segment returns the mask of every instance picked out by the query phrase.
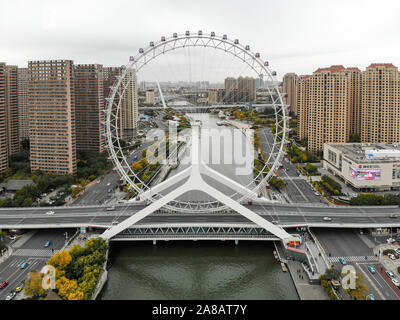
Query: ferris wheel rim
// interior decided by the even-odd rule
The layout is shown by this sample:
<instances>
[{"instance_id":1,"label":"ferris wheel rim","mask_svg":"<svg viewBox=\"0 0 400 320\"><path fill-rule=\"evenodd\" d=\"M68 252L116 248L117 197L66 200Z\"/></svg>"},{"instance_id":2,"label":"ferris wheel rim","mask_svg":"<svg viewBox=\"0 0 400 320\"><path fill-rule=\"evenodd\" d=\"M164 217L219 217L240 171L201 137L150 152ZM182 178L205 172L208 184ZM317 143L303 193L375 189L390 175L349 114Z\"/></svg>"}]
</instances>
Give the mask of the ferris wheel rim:
<instances>
[{"instance_id":1,"label":"ferris wheel rim","mask_svg":"<svg viewBox=\"0 0 400 320\"><path fill-rule=\"evenodd\" d=\"M118 103L116 106L114 103L117 92L126 76L128 70L134 69L136 74L144 67L159 56L168 52L187 47L205 47L219 49L232 54L240 59L239 54L243 54L242 61L246 63L259 75L266 75L273 85L272 90L268 85L267 90L271 98L275 113L275 127L274 142L270 151L277 149L277 153L271 152L262 169L252 180L246 187L254 186L249 191L255 192L265 185L269 181L282 160L285 146L287 142L286 138L288 131L286 124L286 106L283 104L282 95L279 90L275 76L269 68L268 62L263 62L259 53L252 52L249 46L244 46L240 44L238 40L231 40L225 35L219 36L214 33L204 34L199 31L196 35L195 33L174 34L170 38L162 37L158 42L150 42L149 46L145 49L139 49L139 53L135 56L131 56L127 65L122 66L123 70L122 75L118 77L111 89L110 95L106 99L107 103L106 112L106 133L108 150L115 166L122 177L126 179L127 183L140 194L142 192L151 190L152 186L147 186L132 170L123 152L119 141L118 128L114 126L117 135L113 137L111 120L113 107L116 107L117 113L115 119L117 119L123 97L128 84L124 87L123 91L119 95ZM174 205L167 205L163 207L173 210L185 211L185 207L190 207L188 210L193 213L193 204L197 206L198 202L173 200ZM211 209L207 208L203 210L199 208L194 211L198 212L205 212L221 210L227 210L226 206L212 207L218 201L207 201L206 204L211 205ZM139 188L130 176L135 177L141 184L143 188ZM279 126L280 122L277 115L279 111L282 113L282 127ZM270 162L271 165L267 173L263 178L262 175ZM153 196L158 199L164 195L155 192ZM249 196L243 195L237 201L244 201ZM274 101L273 92L275 92L277 97L277 101ZM121 161L117 155L118 151L122 156ZM175 45L183 40L185 44L179 43L180 47ZM165 50L167 45L173 43L175 44L169 47ZM256 181L261 175L262 179L257 183ZM156 54L155 50L164 47ZM150 53L154 53L149 59L147 59ZM283 134L279 142L279 134ZM246 56L251 57L246 62ZM275 158L271 164L270 158ZM177 203L184 205L178 207ZM252 61L252 66L247 62ZM113 144L117 141L117 147ZM156 199L149 199L154 202ZM211 43L215 46L208 45ZM126 170L130 171L130 175Z\"/></svg>"}]
</instances>

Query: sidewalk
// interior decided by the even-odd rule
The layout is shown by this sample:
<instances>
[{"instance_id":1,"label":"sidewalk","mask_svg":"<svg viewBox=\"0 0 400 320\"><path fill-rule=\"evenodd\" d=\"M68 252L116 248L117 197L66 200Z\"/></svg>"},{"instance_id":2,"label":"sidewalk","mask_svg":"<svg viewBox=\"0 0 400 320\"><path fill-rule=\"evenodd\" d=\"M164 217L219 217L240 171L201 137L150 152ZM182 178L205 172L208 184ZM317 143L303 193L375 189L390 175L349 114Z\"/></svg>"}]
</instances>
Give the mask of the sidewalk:
<instances>
[{"instance_id":1,"label":"sidewalk","mask_svg":"<svg viewBox=\"0 0 400 320\"><path fill-rule=\"evenodd\" d=\"M299 296L301 300L330 300L326 293L322 286L318 285L311 285L308 281L308 277L303 268L300 262L291 260L292 261L287 261L288 268L296 288ZM301 270L301 272L297 272L297 270Z\"/></svg>"}]
</instances>

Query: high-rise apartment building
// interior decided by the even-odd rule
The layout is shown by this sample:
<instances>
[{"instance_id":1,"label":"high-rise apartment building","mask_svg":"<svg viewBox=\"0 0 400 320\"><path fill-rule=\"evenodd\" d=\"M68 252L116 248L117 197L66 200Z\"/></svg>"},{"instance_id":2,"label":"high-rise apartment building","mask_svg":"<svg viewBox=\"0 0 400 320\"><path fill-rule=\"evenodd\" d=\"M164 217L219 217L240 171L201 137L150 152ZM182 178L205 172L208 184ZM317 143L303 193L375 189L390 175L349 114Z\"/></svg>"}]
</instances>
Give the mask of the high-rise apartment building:
<instances>
[{"instance_id":1,"label":"high-rise apartment building","mask_svg":"<svg viewBox=\"0 0 400 320\"><path fill-rule=\"evenodd\" d=\"M31 171L40 170L44 172L51 172L55 174L76 174L76 147L75 114L74 75L73 61L69 60L50 60L48 61L30 61L28 65L30 80L28 92L29 98L28 98L30 110L29 124Z\"/></svg>"},{"instance_id":2,"label":"high-rise apartment building","mask_svg":"<svg viewBox=\"0 0 400 320\"><path fill-rule=\"evenodd\" d=\"M254 102L256 99L256 79L251 77L239 77L237 80L237 86L239 93L238 102Z\"/></svg>"},{"instance_id":3,"label":"high-rise apartment building","mask_svg":"<svg viewBox=\"0 0 400 320\"><path fill-rule=\"evenodd\" d=\"M306 130L306 136L308 140L308 150L313 153L320 154L323 150L324 143L335 142L339 142L344 143L348 141L349 135L350 94L350 76L343 66L332 66L329 68L321 68L314 72L305 82L301 87L300 92L300 117L304 117L304 109L307 113L307 122L304 118L300 120L304 137L304 130ZM308 95L308 99L303 98L307 93L302 91L303 89L308 91Z\"/></svg>"},{"instance_id":4,"label":"high-rise apartment building","mask_svg":"<svg viewBox=\"0 0 400 320\"><path fill-rule=\"evenodd\" d=\"M222 102L225 103L236 103L234 102L238 101L238 84L236 79L232 77L227 77L224 82L225 90L225 95Z\"/></svg>"},{"instance_id":5,"label":"high-rise apartment building","mask_svg":"<svg viewBox=\"0 0 400 320\"><path fill-rule=\"evenodd\" d=\"M346 72L349 76L349 90L350 108L348 118L349 116L349 133L353 135L360 135L361 131L361 80L362 72L357 68L346 68Z\"/></svg>"},{"instance_id":6,"label":"high-rise apartment building","mask_svg":"<svg viewBox=\"0 0 400 320\"><path fill-rule=\"evenodd\" d=\"M98 153L103 151L104 145L104 128L102 124L104 121L104 114L103 110L104 106L103 85L103 66L96 64L90 64L86 65L74 65L75 116L76 136L76 150L81 151Z\"/></svg>"},{"instance_id":7,"label":"high-rise apartment building","mask_svg":"<svg viewBox=\"0 0 400 320\"><path fill-rule=\"evenodd\" d=\"M155 99L154 90L147 90L146 93L146 98L145 103L148 104L153 104L155 103Z\"/></svg>"},{"instance_id":8,"label":"high-rise apartment building","mask_svg":"<svg viewBox=\"0 0 400 320\"><path fill-rule=\"evenodd\" d=\"M29 138L29 112L28 95L29 77L28 68L18 68L18 75L17 73L18 81L18 116L19 138L20 141Z\"/></svg>"},{"instance_id":9,"label":"high-rise apartment building","mask_svg":"<svg viewBox=\"0 0 400 320\"><path fill-rule=\"evenodd\" d=\"M122 101L120 108L120 116L121 136L123 140L130 141L134 139L137 126L138 118L138 93L136 71L133 69L128 69L122 83L125 88Z\"/></svg>"},{"instance_id":10,"label":"high-rise apartment building","mask_svg":"<svg viewBox=\"0 0 400 320\"><path fill-rule=\"evenodd\" d=\"M6 106L7 128L8 152L8 156L15 154L19 151L19 138L18 115L18 85L17 74L18 66L6 66L5 78L6 80Z\"/></svg>"},{"instance_id":11,"label":"high-rise apartment building","mask_svg":"<svg viewBox=\"0 0 400 320\"><path fill-rule=\"evenodd\" d=\"M291 111L297 116L298 112L297 107L297 103L298 97L297 97L299 78L296 73L289 73L284 75L283 80L283 93L287 93L287 97L284 98L284 103L290 106L291 107Z\"/></svg>"},{"instance_id":12,"label":"high-rise apartment building","mask_svg":"<svg viewBox=\"0 0 400 320\"><path fill-rule=\"evenodd\" d=\"M6 63L0 63L0 174L4 172L8 166L8 148L7 127L7 122L6 99Z\"/></svg>"},{"instance_id":13,"label":"high-rise apartment building","mask_svg":"<svg viewBox=\"0 0 400 320\"><path fill-rule=\"evenodd\" d=\"M361 122L361 142L374 143L400 143L400 92L399 73L398 68L391 64L371 64L362 75Z\"/></svg>"},{"instance_id":14,"label":"high-rise apartment building","mask_svg":"<svg viewBox=\"0 0 400 320\"><path fill-rule=\"evenodd\" d=\"M301 140L307 139L308 135L309 111L309 105L310 91L309 93L310 85L310 77L312 76L307 75L303 75L299 77L297 88L297 100L298 122L298 138Z\"/></svg>"}]
</instances>

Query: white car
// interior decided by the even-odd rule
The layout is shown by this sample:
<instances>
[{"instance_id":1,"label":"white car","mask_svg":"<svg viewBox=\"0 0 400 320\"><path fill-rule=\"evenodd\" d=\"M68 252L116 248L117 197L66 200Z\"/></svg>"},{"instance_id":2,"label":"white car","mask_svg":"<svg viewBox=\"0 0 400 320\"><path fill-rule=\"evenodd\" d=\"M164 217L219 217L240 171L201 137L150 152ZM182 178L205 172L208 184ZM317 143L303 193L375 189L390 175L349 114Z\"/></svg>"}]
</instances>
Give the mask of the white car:
<instances>
[{"instance_id":1,"label":"white car","mask_svg":"<svg viewBox=\"0 0 400 320\"><path fill-rule=\"evenodd\" d=\"M393 260L396 260L395 256L392 254L388 254L388 257Z\"/></svg>"},{"instance_id":2,"label":"white car","mask_svg":"<svg viewBox=\"0 0 400 320\"><path fill-rule=\"evenodd\" d=\"M393 283L394 284L399 287L400 285L400 283L397 279L393 278L391 279Z\"/></svg>"},{"instance_id":3,"label":"white car","mask_svg":"<svg viewBox=\"0 0 400 320\"><path fill-rule=\"evenodd\" d=\"M107 186L110 186L111 185L110 181L108 184L107 182Z\"/></svg>"},{"instance_id":4,"label":"white car","mask_svg":"<svg viewBox=\"0 0 400 320\"><path fill-rule=\"evenodd\" d=\"M388 243L392 243L395 242L395 239L391 238L388 238L387 241Z\"/></svg>"},{"instance_id":5,"label":"white car","mask_svg":"<svg viewBox=\"0 0 400 320\"><path fill-rule=\"evenodd\" d=\"M329 217L324 217L323 220L326 221L331 221L333 220Z\"/></svg>"},{"instance_id":6,"label":"white car","mask_svg":"<svg viewBox=\"0 0 400 320\"><path fill-rule=\"evenodd\" d=\"M16 295L16 293L15 292L11 292L11 293L7 295L5 300L12 300Z\"/></svg>"},{"instance_id":7,"label":"white car","mask_svg":"<svg viewBox=\"0 0 400 320\"><path fill-rule=\"evenodd\" d=\"M53 211L48 211L47 210L46 215L53 215L56 213Z\"/></svg>"},{"instance_id":8,"label":"white car","mask_svg":"<svg viewBox=\"0 0 400 320\"><path fill-rule=\"evenodd\" d=\"M400 255L400 248L395 248L397 249L394 249L395 252Z\"/></svg>"}]
</instances>

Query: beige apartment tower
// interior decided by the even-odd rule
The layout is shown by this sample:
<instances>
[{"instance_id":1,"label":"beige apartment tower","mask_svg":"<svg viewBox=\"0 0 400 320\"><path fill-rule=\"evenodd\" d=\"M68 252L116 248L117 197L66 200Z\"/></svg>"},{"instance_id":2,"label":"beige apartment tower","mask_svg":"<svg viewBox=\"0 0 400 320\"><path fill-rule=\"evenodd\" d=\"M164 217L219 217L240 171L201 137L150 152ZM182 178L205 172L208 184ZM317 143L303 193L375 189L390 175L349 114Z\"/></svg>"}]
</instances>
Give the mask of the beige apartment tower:
<instances>
[{"instance_id":1,"label":"beige apartment tower","mask_svg":"<svg viewBox=\"0 0 400 320\"><path fill-rule=\"evenodd\" d=\"M123 140L128 141L132 141L135 136L138 120L138 95L137 80L136 73L134 69L128 69L122 83L125 89L123 96L122 102L120 108L120 116L121 136Z\"/></svg>"},{"instance_id":2,"label":"beige apartment tower","mask_svg":"<svg viewBox=\"0 0 400 320\"><path fill-rule=\"evenodd\" d=\"M48 61L30 61L28 65L30 80L28 92L29 98L28 97L30 112L29 121L29 125L31 168L32 171L39 170L56 174L76 174L76 147L75 114L74 73L73 61L69 60L50 60Z\"/></svg>"},{"instance_id":3,"label":"beige apartment tower","mask_svg":"<svg viewBox=\"0 0 400 320\"><path fill-rule=\"evenodd\" d=\"M147 90L146 93L146 98L145 103L148 104L155 104L155 97L154 90Z\"/></svg>"},{"instance_id":4,"label":"beige apartment tower","mask_svg":"<svg viewBox=\"0 0 400 320\"><path fill-rule=\"evenodd\" d=\"M21 141L29 138L29 112L28 95L29 77L28 68L18 68L18 115L19 139Z\"/></svg>"},{"instance_id":5,"label":"beige apartment tower","mask_svg":"<svg viewBox=\"0 0 400 320\"><path fill-rule=\"evenodd\" d=\"M284 103L290 106L292 111L296 117L298 113L297 106L297 99L298 101L297 95L298 91L299 77L294 73L289 73L284 75L283 80L283 93L287 93L287 97L284 98Z\"/></svg>"},{"instance_id":6,"label":"beige apartment tower","mask_svg":"<svg viewBox=\"0 0 400 320\"><path fill-rule=\"evenodd\" d=\"M362 96L361 100L362 105L361 110L361 142L370 143L400 143L400 89L398 68L391 64L371 64L362 75Z\"/></svg>"},{"instance_id":7,"label":"beige apartment tower","mask_svg":"<svg viewBox=\"0 0 400 320\"><path fill-rule=\"evenodd\" d=\"M11 156L19 151L19 138L18 115L18 80L17 76L18 66L6 66L6 103L7 129L8 151L8 156Z\"/></svg>"},{"instance_id":8,"label":"beige apartment tower","mask_svg":"<svg viewBox=\"0 0 400 320\"><path fill-rule=\"evenodd\" d=\"M299 128L301 129L300 137L306 137L308 140L308 151L317 154L322 154L324 143L334 142L343 143L347 142L349 137L350 91L350 77L343 66L332 66L329 68L321 68L316 71L301 85L300 92L300 123Z\"/></svg>"},{"instance_id":9,"label":"beige apartment tower","mask_svg":"<svg viewBox=\"0 0 400 320\"><path fill-rule=\"evenodd\" d=\"M90 64L86 65L74 65L75 105L76 146L76 151L99 153L103 151L104 143L104 114L103 110L104 106L103 85L103 66L96 64Z\"/></svg>"},{"instance_id":10,"label":"beige apartment tower","mask_svg":"<svg viewBox=\"0 0 400 320\"><path fill-rule=\"evenodd\" d=\"M309 90L310 86L310 80L311 76L307 75L303 75L299 77L297 89L297 106L298 116L298 136L300 140L308 139L308 134L309 112L309 102L310 94Z\"/></svg>"},{"instance_id":11,"label":"beige apartment tower","mask_svg":"<svg viewBox=\"0 0 400 320\"><path fill-rule=\"evenodd\" d=\"M8 148L7 127L7 123L6 100L6 63L0 63L0 174L6 170L8 166Z\"/></svg>"}]
</instances>

